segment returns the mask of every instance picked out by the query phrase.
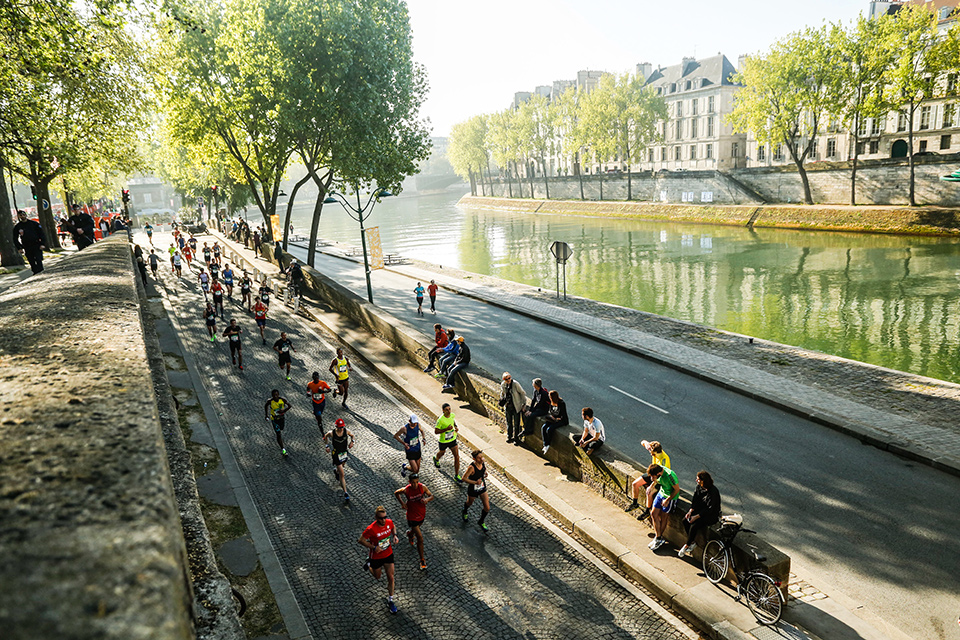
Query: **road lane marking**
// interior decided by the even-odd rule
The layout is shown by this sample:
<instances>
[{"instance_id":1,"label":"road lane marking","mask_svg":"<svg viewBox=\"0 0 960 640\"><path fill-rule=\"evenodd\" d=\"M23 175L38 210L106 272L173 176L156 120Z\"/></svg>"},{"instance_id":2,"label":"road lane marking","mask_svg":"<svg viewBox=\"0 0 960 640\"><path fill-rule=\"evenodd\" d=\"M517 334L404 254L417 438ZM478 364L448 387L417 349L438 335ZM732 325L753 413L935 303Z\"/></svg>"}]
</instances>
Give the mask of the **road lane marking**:
<instances>
[{"instance_id":1,"label":"road lane marking","mask_svg":"<svg viewBox=\"0 0 960 640\"><path fill-rule=\"evenodd\" d=\"M639 402L664 414L669 414L669 411L661 408L633 395L614 386L610 385L610 388L622 394Z\"/></svg>"}]
</instances>

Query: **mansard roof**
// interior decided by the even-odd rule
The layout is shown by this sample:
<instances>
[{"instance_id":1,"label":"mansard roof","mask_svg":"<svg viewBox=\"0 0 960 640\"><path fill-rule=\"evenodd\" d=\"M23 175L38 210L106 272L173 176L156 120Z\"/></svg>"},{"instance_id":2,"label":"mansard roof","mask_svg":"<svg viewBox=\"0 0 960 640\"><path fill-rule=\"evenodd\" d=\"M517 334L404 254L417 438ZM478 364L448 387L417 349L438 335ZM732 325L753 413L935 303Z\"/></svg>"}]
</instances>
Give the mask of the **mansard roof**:
<instances>
[{"instance_id":1,"label":"mansard roof","mask_svg":"<svg viewBox=\"0 0 960 640\"><path fill-rule=\"evenodd\" d=\"M668 87L673 84L677 84L676 93L686 91L686 82L691 80L691 86L689 90L699 89L706 86L717 85L733 86L737 84L730 80L736 69L723 54L698 60L685 57L682 63L655 70L647 80L646 84L655 87Z\"/></svg>"}]
</instances>

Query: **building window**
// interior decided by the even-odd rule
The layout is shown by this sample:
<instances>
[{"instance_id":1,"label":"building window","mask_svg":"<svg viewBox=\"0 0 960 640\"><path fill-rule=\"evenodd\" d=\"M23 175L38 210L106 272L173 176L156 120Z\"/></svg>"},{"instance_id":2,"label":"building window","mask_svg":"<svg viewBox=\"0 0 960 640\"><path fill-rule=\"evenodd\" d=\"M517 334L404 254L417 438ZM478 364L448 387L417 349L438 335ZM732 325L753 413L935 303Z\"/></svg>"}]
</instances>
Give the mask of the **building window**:
<instances>
[{"instance_id":1,"label":"building window","mask_svg":"<svg viewBox=\"0 0 960 640\"><path fill-rule=\"evenodd\" d=\"M863 118L860 122L858 133L858 137L866 137L868 130L868 124L867 119Z\"/></svg>"},{"instance_id":2,"label":"building window","mask_svg":"<svg viewBox=\"0 0 960 640\"><path fill-rule=\"evenodd\" d=\"M715 98L714 96L710 96L706 99L708 100L707 109L707 113L715 113Z\"/></svg>"},{"instance_id":3,"label":"building window","mask_svg":"<svg viewBox=\"0 0 960 640\"><path fill-rule=\"evenodd\" d=\"M870 147L869 145L870 150L870 154L874 154L874 155L879 153L879 141L875 140L870 142Z\"/></svg>"},{"instance_id":4,"label":"building window","mask_svg":"<svg viewBox=\"0 0 960 640\"><path fill-rule=\"evenodd\" d=\"M899 132L906 131L908 127L907 126L907 114L904 110L898 113L898 118L897 131Z\"/></svg>"},{"instance_id":5,"label":"building window","mask_svg":"<svg viewBox=\"0 0 960 640\"><path fill-rule=\"evenodd\" d=\"M692 160L696 160L697 158L697 146L695 145L690 145L689 148L689 159Z\"/></svg>"},{"instance_id":6,"label":"building window","mask_svg":"<svg viewBox=\"0 0 960 640\"><path fill-rule=\"evenodd\" d=\"M707 136L712 138L715 134L715 120L713 116L707 117Z\"/></svg>"},{"instance_id":7,"label":"building window","mask_svg":"<svg viewBox=\"0 0 960 640\"><path fill-rule=\"evenodd\" d=\"M648 162L653 163L655 154L653 148L650 148L648 152Z\"/></svg>"},{"instance_id":8,"label":"building window","mask_svg":"<svg viewBox=\"0 0 960 640\"><path fill-rule=\"evenodd\" d=\"M667 156L666 147L661 147L660 152L660 160L665 162L667 160Z\"/></svg>"},{"instance_id":9,"label":"building window","mask_svg":"<svg viewBox=\"0 0 960 640\"><path fill-rule=\"evenodd\" d=\"M919 152L923 152L927 151L928 142L925 140L921 140L919 143Z\"/></svg>"},{"instance_id":10,"label":"building window","mask_svg":"<svg viewBox=\"0 0 960 640\"><path fill-rule=\"evenodd\" d=\"M689 91L691 88L691 81L687 80L685 84L685 90Z\"/></svg>"},{"instance_id":11,"label":"building window","mask_svg":"<svg viewBox=\"0 0 960 640\"><path fill-rule=\"evenodd\" d=\"M864 142L858 142L856 146L857 154L858 155L864 155L866 151L866 143Z\"/></svg>"},{"instance_id":12,"label":"building window","mask_svg":"<svg viewBox=\"0 0 960 640\"><path fill-rule=\"evenodd\" d=\"M698 136L698 119L694 117L691 121L691 138L696 139Z\"/></svg>"},{"instance_id":13,"label":"building window","mask_svg":"<svg viewBox=\"0 0 960 640\"><path fill-rule=\"evenodd\" d=\"M705 149L705 155L706 159L713 159L713 144L709 143L707 143ZM945 137L949 138L949 136Z\"/></svg>"},{"instance_id":14,"label":"building window","mask_svg":"<svg viewBox=\"0 0 960 640\"><path fill-rule=\"evenodd\" d=\"M731 146L731 157L735 158L738 157L739 153L739 143L735 142L733 142Z\"/></svg>"},{"instance_id":15,"label":"building window","mask_svg":"<svg viewBox=\"0 0 960 640\"><path fill-rule=\"evenodd\" d=\"M677 140L681 140L683 136L682 137L683 125L683 120L677 120L675 129L675 137Z\"/></svg>"},{"instance_id":16,"label":"building window","mask_svg":"<svg viewBox=\"0 0 960 640\"><path fill-rule=\"evenodd\" d=\"M677 146L673 149L675 149L674 155L674 159L677 161L681 161L682 159L682 150L680 146Z\"/></svg>"},{"instance_id":17,"label":"building window","mask_svg":"<svg viewBox=\"0 0 960 640\"><path fill-rule=\"evenodd\" d=\"M950 74L947 76L946 87L946 91L948 95L952 95L956 92L957 84L957 74Z\"/></svg>"},{"instance_id":18,"label":"building window","mask_svg":"<svg viewBox=\"0 0 960 640\"><path fill-rule=\"evenodd\" d=\"M919 129L921 130L925 130L930 128L930 124L931 106L921 106L920 122Z\"/></svg>"},{"instance_id":19,"label":"building window","mask_svg":"<svg viewBox=\"0 0 960 640\"><path fill-rule=\"evenodd\" d=\"M676 117L680 119L683 115L683 105L682 101L678 101L676 104Z\"/></svg>"},{"instance_id":20,"label":"building window","mask_svg":"<svg viewBox=\"0 0 960 640\"><path fill-rule=\"evenodd\" d=\"M783 151L783 147L782 143L778 143L774 148L773 153L773 161L782 161L784 158Z\"/></svg>"},{"instance_id":21,"label":"building window","mask_svg":"<svg viewBox=\"0 0 960 640\"><path fill-rule=\"evenodd\" d=\"M818 159L819 147L819 138L813 138L811 142L810 150L810 154L813 159Z\"/></svg>"},{"instance_id":22,"label":"building window","mask_svg":"<svg viewBox=\"0 0 960 640\"><path fill-rule=\"evenodd\" d=\"M829 159L836 156L837 144L835 138L829 138L827 141L827 151L826 155Z\"/></svg>"},{"instance_id":23,"label":"building window","mask_svg":"<svg viewBox=\"0 0 960 640\"><path fill-rule=\"evenodd\" d=\"M760 145L758 146L757 155L757 160L760 161L764 161L765 159L765 145Z\"/></svg>"},{"instance_id":24,"label":"building window","mask_svg":"<svg viewBox=\"0 0 960 640\"><path fill-rule=\"evenodd\" d=\"M671 83L670 88L670 93L675 93L676 91L676 83Z\"/></svg>"},{"instance_id":25,"label":"building window","mask_svg":"<svg viewBox=\"0 0 960 640\"><path fill-rule=\"evenodd\" d=\"M943 128L952 127L954 124L955 104L949 103L944 105L943 116Z\"/></svg>"},{"instance_id":26,"label":"building window","mask_svg":"<svg viewBox=\"0 0 960 640\"><path fill-rule=\"evenodd\" d=\"M947 134L940 137L940 149L942 150L949 149L951 145L951 135Z\"/></svg>"},{"instance_id":27,"label":"building window","mask_svg":"<svg viewBox=\"0 0 960 640\"><path fill-rule=\"evenodd\" d=\"M699 100L698 98L694 98L691 102L691 108L692 106L691 115L695 116L698 115L699 111Z\"/></svg>"},{"instance_id":28,"label":"building window","mask_svg":"<svg viewBox=\"0 0 960 640\"><path fill-rule=\"evenodd\" d=\"M871 118L870 136L876 136L880 135L881 131L881 118Z\"/></svg>"}]
</instances>

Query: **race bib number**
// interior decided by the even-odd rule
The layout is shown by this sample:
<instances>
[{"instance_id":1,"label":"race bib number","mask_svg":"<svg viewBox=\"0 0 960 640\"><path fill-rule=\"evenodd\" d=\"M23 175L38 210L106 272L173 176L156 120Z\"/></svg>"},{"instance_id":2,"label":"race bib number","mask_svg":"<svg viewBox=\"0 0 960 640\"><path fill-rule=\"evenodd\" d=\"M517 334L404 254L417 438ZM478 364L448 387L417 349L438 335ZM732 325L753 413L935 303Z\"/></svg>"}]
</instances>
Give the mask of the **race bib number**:
<instances>
[{"instance_id":1,"label":"race bib number","mask_svg":"<svg viewBox=\"0 0 960 640\"><path fill-rule=\"evenodd\" d=\"M377 544L377 551L383 551L387 550L390 546L390 537L388 534L386 537L380 540Z\"/></svg>"},{"instance_id":2,"label":"race bib number","mask_svg":"<svg viewBox=\"0 0 960 640\"><path fill-rule=\"evenodd\" d=\"M289 352L289 347L285 345L281 348L281 349L283 353Z\"/></svg>"},{"instance_id":3,"label":"race bib number","mask_svg":"<svg viewBox=\"0 0 960 640\"><path fill-rule=\"evenodd\" d=\"M348 453L346 452L341 452L343 453L338 453L337 456L339 462L342 463L346 461L348 457Z\"/></svg>"},{"instance_id":4,"label":"race bib number","mask_svg":"<svg viewBox=\"0 0 960 640\"><path fill-rule=\"evenodd\" d=\"M324 394L318 393L314 393L312 397L313 397L314 402L319 403L323 401L324 399Z\"/></svg>"},{"instance_id":5,"label":"race bib number","mask_svg":"<svg viewBox=\"0 0 960 640\"><path fill-rule=\"evenodd\" d=\"M419 445L419 437L414 437L410 439L409 444L410 447L415 447Z\"/></svg>"},{"instance_id":6,"label":"race bib number","mask_svg":"<svg viewBox=\"0 0 960 640\"><path fill-rule=\"evenodd\" d=\"M239 340L239 336L235 335L231 335L229 339L233 342L238 342Z\"/></svg>"}]
</instances>

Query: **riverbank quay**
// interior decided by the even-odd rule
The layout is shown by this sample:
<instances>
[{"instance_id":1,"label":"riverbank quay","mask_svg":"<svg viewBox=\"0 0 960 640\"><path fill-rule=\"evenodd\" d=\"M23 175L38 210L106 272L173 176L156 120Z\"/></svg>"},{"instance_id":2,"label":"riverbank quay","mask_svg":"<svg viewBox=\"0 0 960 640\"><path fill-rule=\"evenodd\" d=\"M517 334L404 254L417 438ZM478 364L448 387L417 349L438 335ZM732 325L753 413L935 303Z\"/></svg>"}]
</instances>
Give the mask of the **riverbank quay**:
<instances>
[{"instance_id":1,"label":"riverbank quay","mask_svg":"<svg viewBox=\"0 0 960 640\"><path fill-rule=\"evenodd\" d=\"M857 206L833 205L774 205L756 204L744 205L676 204L645 202L558 200L483 197L467 195L460 199L458 206L504 211L553 215L565 215L720 225L786 229L947 236L960 236L960 208L926 206L918 207L873 205Z\"/></svg>"},{"instance_id":2,"label":"riverbank quay","mask_svg":"<svg viewBox=\"0 0 960 640\"><path fill-rule=\"evenodd\" d=\"M210 561L213 553L203 547L203 522L191 518L199 511L180 499L191 491L190 478L171 478L171 471L185 465L185 452L175 448L167 425L177 417L158 364L163 359L141 316L143 292L126 237L117 236L75 253L0 294L0 459L0 625L5 639L57 638L239 638L239 629L228 585ZM184 528L192 529L185 542Z\"/></svg>"},{"instance_id":3,"label":"riverbank quay","mask_svg":"<svg viewBox=\"0 0 960 640\"><path fill-rule=\"evenodd\" d=\"M565 445L556 441L549 462L539 455L539 446L530 442L530 449L503 444L502 428L483 412L457 413L462 435L471 445L483 448L490 461L566 529L589 544L600 556L646 587L696 625L709 637L739 637L757 630L758 625L746 609L733 601L730 591L720 591L705 581L697 563L678 561L674 552L651 553L646 546L653 534L645 523L640 524L607 494L567 473L568 460L558 460L553 453ZM408 359L415 347L402 345L408 340L404 322L388 316L380 324L364 318L357 323L332 309L345 303L327 294L320 305L302 307L384 372L410 399L423 407L434 407L451 396L442 394L436 382ZM795 566L790 578L792 603L785 619L804 627L808 635L796 630L794 637L847 638L903 638L908 637L859 604L832 589L816 587L816 572ZM253 252L226 240L232 254L270 278L276 278L278 268L264 259L253 259ZM458 382L459 407L466 409L490 394L488 389L467 397ZM364 308L363 316L377 312L358 296L351 297ZM370 332L385 333L382 340L373 339ZM620 464L612 456L602 460ZM313 271L305 268L308 283ZM625 497L622 485L619 498Z\"/></svg>"}]
</instances>

